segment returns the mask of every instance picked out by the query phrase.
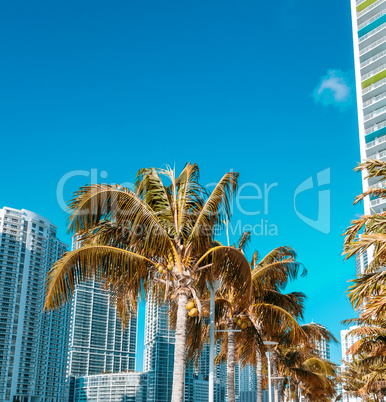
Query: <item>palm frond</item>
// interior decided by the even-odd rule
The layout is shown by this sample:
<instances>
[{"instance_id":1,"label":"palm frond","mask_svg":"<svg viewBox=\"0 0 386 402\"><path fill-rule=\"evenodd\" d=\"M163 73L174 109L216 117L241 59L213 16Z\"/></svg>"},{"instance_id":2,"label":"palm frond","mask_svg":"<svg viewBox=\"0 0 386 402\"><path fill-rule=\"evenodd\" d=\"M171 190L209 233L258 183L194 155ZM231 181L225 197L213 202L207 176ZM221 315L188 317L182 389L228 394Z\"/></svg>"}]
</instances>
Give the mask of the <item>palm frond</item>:
<instances>
[{"instance_id":1,"label":"palm frond","mask_svg":"<svg viewBox=\"0 0 386 402\"><path fill-rule=\"evenodd\" d=\"M262 321L271 323L271 331L272 335L282 337L283 340L287 333L292 342L301 342L307 340L307 335L292 315L284 309L278 306L266 303L258 303L250 307L253 312L253 315L260 316Z\"/></svg>"},{"instance_id":2,"label":"palm frond","mask_svg":"<svg viewBox=\"0 0 386 402\"><path fill-rule=\"evenodd\" d=\"M237 188L237 183L239 174L235 172L230 172L223 176L207 199L200 211L191 230L188 241L193 243L195 248L200 252L205 252L211 244L213 236L213 227L221 228L223 225L223 221L229 219L231 214L231 199Z\"/></svg>"},{"instance_id":3,"label":"palm frond","mask_svg":"<svg viewBox=\"0 0 386 402\"><path fill-rule=\"evenodd\" d=\"M48 310L60 307L64 302L69 301L76 284L90 279L94 279L101 282L112 283L119 281L124 281L130 284L130 291L137 297L141 289L141 281L145 279L148 274L149 268L155 264L152 261L136 253L104 245L93 245L89 246L84 246L78 249L64 254L53 266L47 275L46 288L46 296L44 309Z\"/></svg>"},{"instance_id":4,"label":"palm frond","mask_svg":"<svg viewBox=\"0 0 386 402\"><path fill-rule=\"evenodd\" d=\"M366 180L367 179L376 177L379 178L385 178L386 176L386 162L380 160L374 159L368 159L360 164L353 170L358 171L367 171L365 175Z\"/></svg>"},{"instance_id":5,"label":"palm frond","mask_svg":"<svg viewBox=\"0 0 386 402\"><path fill-rule=\"evenodd\" d=\"M332 332L330 331L324 326L320 324L316 323L310 323L308 324L303 324L301 327L310 338L316 341L320 341L323 339L327 341L328 342L333 342L337 345L339 343L338 339L334 336Z\"/></svg>"},{"instance_id":6,"label":"palm frond","mask_svg":"<svg viewBox=\"0 0 386 402\"><path fill-rule=\"evenodd\" d=\"M360 203L362 200L368 196L369 196L372 198L379 198L377 197L384 198L386 195L386 189L382 188L371 188L371 187L365 192L364 192L356 197L354 201L354 205Z\"/></svg>"},{"instance_id":7,"label":"palm frond","mask_svg":"<svg viewBox=\"0 0 386 402\"><path fill-rule=\"evenodd\" d=\"M204 288L207 281L221 280L224 286L233 289L234 297L238 302L240 308L247 305L249 301L251 293L251 272L249 263L243 253L232 247L224 246L218 246L210 249L196 262L196 268L209 259L211 263L208 267L199 271L199 275L198 288Z\"/></svg>"},{"instance_id":8,"label":"palm frond","mask_svg":"<svg viewBox=\"0 0 386 402\"><path fill-rule=\"evenodd\" d=\"M244 252L248 244L251 240L251 232L247 231L244 231L238 242L238 250Z\"/></svg>"},{"instance_id":9,"label":"palm frond","mask_svg":"<svg viewBox=\"0 0 386 402\"><path fill-rule=\"evenodd\" d=\"M69 231L82 235L91 231L91 235L102 222L109 220L122 227L128 232L127 243L141 248L152 254L165 254L169 250L173 250L174 246L168 233L164 226L159 220L156 213L131 190L115 185L103 185L93 184L81 188L75 195L74 199L70 202L69 206L71 213L69 220Z\"/></svg>"}]
</instances>

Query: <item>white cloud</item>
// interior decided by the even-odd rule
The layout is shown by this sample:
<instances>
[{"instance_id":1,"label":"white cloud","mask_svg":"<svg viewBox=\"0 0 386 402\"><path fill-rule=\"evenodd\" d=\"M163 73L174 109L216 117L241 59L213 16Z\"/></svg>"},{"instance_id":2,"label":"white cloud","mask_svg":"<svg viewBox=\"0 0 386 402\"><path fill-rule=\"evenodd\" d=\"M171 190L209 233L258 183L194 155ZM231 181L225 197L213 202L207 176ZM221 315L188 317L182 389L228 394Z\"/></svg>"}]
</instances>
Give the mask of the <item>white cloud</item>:
<instances>
[{"instance_id":1,"label":"white cloud","mask_svg":"<svg viewBox=\"0 0 386 402\"><path fill-rule=\"evenodd\" d=\"M332 106L342 107L346 106L351 103L352 98L351 93L350 82L351 80L348 74L340 70L328 70L327 74L321 78L321 82L315 89L313 93L313 98L316 103L320 103L325 106L334 105Z\"/></svg>"}]
</instances>

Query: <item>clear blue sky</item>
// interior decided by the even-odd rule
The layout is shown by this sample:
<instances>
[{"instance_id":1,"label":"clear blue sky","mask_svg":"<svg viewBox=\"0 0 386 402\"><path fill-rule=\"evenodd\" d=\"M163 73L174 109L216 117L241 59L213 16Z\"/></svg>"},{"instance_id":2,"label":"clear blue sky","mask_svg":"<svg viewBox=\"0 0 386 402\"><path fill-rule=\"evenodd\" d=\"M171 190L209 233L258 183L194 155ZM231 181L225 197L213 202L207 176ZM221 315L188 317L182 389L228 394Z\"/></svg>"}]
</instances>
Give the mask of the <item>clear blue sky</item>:
<instances>
[{"instance_id":1,"label":"clear blue sky","mask_svg":"<svg viewBox=\"0 0 386 402\"><path fill-rule=\"evenodd\" d=\"M258 249L262 255L278 245L290 245L298 251L299 258L308 268L309 276L290 287L307 293L306 320L323 323L339 337L340 321L353 315L345 295L348 279L354 276L354 262L343 263L341 233L362 207L352 207L352 201L361 188L360 176L352 171L360 158L353 78L353 58L349 2L284 0L265 2L253 0L169 1L125 0L105 2L97 1L16 1L0 4L0 35L3 39L0 55L0 125L3 168L0 205L28 209L44 215L57 225L60 238L70 242L65 225L65 216L56 197L57 186L63 176L77 170L64 184L64 198L68 199L79 186L90 182L91 169L96 169L99 181L121 183L133 181L137 170L142 167L174 165L179 171L187 161L199 163L203 183L214 182L231 169L240 171L240 183L279 184L270 191L268 214L264 215L262 200L243 200L242 208L246 210L261 209L261 215L249 216L236 211L234 225L259 224L262 218L277 227L278 236L255 236L249 250ZM296 215L293 205L294 190L306 179L327 168L331 168L331 184L325 187L331 191L331 233L324 234L308 226ZM302 214L317 218L317 190L298 195L297 206ZM137 369L142 367L142 336L140 332ZM338 362L341 357L339 347L333 349L332 358ZM254 194L250 186L243 194ZM102 180L101 171L108 175Z\"/></svg>"}]
</instances>

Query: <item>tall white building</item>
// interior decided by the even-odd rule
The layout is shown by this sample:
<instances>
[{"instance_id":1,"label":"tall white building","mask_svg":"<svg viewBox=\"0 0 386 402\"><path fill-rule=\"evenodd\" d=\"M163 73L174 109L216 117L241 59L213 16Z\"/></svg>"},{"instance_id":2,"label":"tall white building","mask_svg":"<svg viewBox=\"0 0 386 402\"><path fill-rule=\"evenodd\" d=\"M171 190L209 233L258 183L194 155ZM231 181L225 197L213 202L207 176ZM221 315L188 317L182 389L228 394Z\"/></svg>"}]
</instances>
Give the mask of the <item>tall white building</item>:
<instances>
[{"instance_id":1,"label":"tall white building","mask_svg":"<svg viewBox=\"0 0 386 402\"><path fill-rule=\"evenodd\" d=\"M317 351L319 355L322 359L330 360L330 343L324 338L317 342L316 347Z\"/></svg>"},{"instance_id":2,"label":"tall white building","mask_svg":"<svg viewBox=\"0 0 386 402\"><path fill-rule=\"evenodd\" d=\"M358 114L361 160L370 159L386 160L386 2L382 0L351 0L356 83ZM366 215L376 213L386 210L386 201L367 197L364 201L364 211ZM371 259L371 252L357 257L357 274L363 273ZM376 179L363 180L363 190L366 191L370 187L384 187L384 183L377 183Z\"/></svg>"},{"instance_id":3,"label":"tall white building","mask_svg":"<svg viewBox=\"0 0 386 402\"><path fill-rule=\"evenodd\" d=\"M46 273L57 259L66 251L67 246L56 237L56 227L48 219L29 211L4 207L0 212L0 303L1 307L0 320L0 401L67 401L66 367L67 368L68 311L64 308L50 312L43 312Z\"/></svg>"},{"instance_id":4,"label":"tall white building","mask_svg":"<svg viewBox=\"0 0 386 402\"><path fill-rule=\"evenodd\" d=\"M78 402L98 402L102 401L117 402L147 402L146 395L146 374L138 372L136 373L126 373L104 374L85 376L77 378L75 382L75 400Z\"/></svg>"},{"instance_id":5,"label":"tall white building","mask_svg":"<svg viewBox=\"0 0 386 402\"><path fill-rule=\"evenodd\" d=\"M115 304L106 290L93 279L88 282L77 285L75 289L71 305L71 311L69 345L69 374L71 378L70 401L79 400L74 397L76 378L104 373L121 373L135 370L136 339L137 333L137 318L134 314L124 330L118 317ZM79 246L75 239L72 245L73 250Z\"/></svg>"},{"instance_id":6,"label":"tall white building","mask_svg":"<svg viewBox=\"0 0 386 402\"><path fill-rule=\"evenodd\" d=\"M371 159L386 160L386 0L351 0L355 70L358 115L359 135L361 160ZM368 215L381 212L386 209L386 201L378 198L371 199L367 196L364 200L364 213ZM345 354L348 349L359 338L346 335L352 329L341 331L342 347L342 359L350 362L353 356ZM367 252L356 256L356 275L362 275L372 259L372 252L370 248ZM370 187L374 188L385 187L385 183L374 179L365 179L365 172L362 177L363 191L367 191ZM355 401L355 398L348 399L345 395L343 401Z\"/></svg>"},{"instance_id":7,"label":"tall white building","mask_svg":"<svg viewBox=\"0 0 386 402\"><path fill-rule=\"evenodd\" d=\"M352 362L353 358L351 354L347 354L348 349L356 342L361 338L356 335L349 335L349 332L354 329L358 327L359 326L353 326L346 330L341 330L341 343L342 355L342 359L347 362ZM345 402L357 402L361 401L361 398L351 397L345 395L344 391L341 386L340 389L342 393L343 391L342 401ZM343 363L340 367L340 371L344 371L344 365Z\"/></svg>"},{"instance_id":8,"label":"tall white building","mask_svg":"<svg viewBox=\"0 0 386 402\"><path fill-rule=\"evenodd\" d=\"M350 331L356 328L358 328L358 326L353 326L346 330L341 330L341 339L342 357L344 361L348 362L352 362L353 358L351 354L347 354L348 349L361 338L357 335L353 335L349 334Z\"/></svg>"},{"instance_id":9,"label":"tall white building","mask_svg":"<svg viewBox=\"0 0 386 402\"><path fill-rule=\"evenodd\" d=\"M85 284L78 285L75 289L71 309L70 348L69 369L70 375L75 377L94 374L119 372L135 370L136 339L137 327L137 317L133 316L129 321L126 328L122 331L122 326L117 315L115 304L111 301L108 293L95 281L91 281Z\"/></svg>"}]
</instances>

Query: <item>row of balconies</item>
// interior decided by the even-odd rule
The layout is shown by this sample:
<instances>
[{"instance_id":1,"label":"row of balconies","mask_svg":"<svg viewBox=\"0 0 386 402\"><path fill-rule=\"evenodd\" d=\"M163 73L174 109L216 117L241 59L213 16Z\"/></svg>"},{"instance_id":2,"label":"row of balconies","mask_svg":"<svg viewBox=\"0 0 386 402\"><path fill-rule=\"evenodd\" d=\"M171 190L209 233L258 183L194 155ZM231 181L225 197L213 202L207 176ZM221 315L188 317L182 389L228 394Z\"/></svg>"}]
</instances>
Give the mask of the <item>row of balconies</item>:
<instances>
[{"instance_id":1,"label":"row of balconies","mask_svg":"<svg viewBox=\"0 0 386 402\"><path fill-rule=\"evenodd\" d=\"M386 120L383 120L383 121L377 124L376 124L369 128L365 130L366 135L370 134L385 127L386 127Z\"/></svg>"},{"instance_id":2,"label":"row of balconies","mask_svg":"<svg viewBox=\"0 0 386 402\"><path fill-rule=\"evenodd\" d=\"M385 49L380 52L379 52L375 55L367 59L361 63L360 68L363 69L368 66L377 61L378 60L382 59L385 55L386 57L386 49Z\"/></svg>"},{"instance_id":3,"label":"row of balconies","mask_svg":"<svg viewBox=\"0 0 386 402\"><path fill-rule=\"evenodd\" d=\"M384 2L386 0L379 0L367 7L363 10L359 12L357 12L357 17L358 19L365 14L369 12ZM367 1L365 0L360 0L360 2Z\"/></svg>"},{"instance_id":4,"label":"row of balconies","mask_svg":"<svg viewBox=\"0 0 386 402\"><path fill-rule=\"evenodd\" d=\"M361 43L375 35L381 31L385 28L386 28L386 23L383 23L376 28L372 30L368 33L364 35L359 38L359 43Z\"/></svg>"},{"instance_id":5,"label":"row of balconies","mask_svg":"<svg viewBox=\"0 0 386 402\"><path fill-rule=\"evenodd\" d=\"M369 120L386 112L386 106L384 106L380 108L375 110L372 112L364 116L364 118L365 122Z\"/></svg>"},{"instance_id":6,"label":"row of balconies","mask_svg":"<svg viewBox=\"0 0 386 402\"><path fill-rule=\"evenodd\" d=\"M368 19L359 25L358 26L358 31L367 26L376 20L381 17L385 14L385 10L381 10L383 11L379 12Z\"/></svg>"},{"instance_id":7,"label":"row of balconies","mask_svg":"<svg viewBox=\"0 0 386 402\"><path fill-rule=\"evenodd\" d=\"M362 49L361 48L359 53L360 55L361 56L375 48L380 45L386 41L386 37L383 37L372 43L366 47Z\"/></svg>"},{"instance_id":8,"label":"row of balconies","mask_svg":"<svg viewBox=\"0 0 386 402\"><path fill-rule=\"evenodd\" d=\"M386 63L370 71L369 73L365 74L361 77L362 82L363 82L369 78L373 77L374 76L380 72L381 72L386 69Z\"/></svg>"}]
</instances>

